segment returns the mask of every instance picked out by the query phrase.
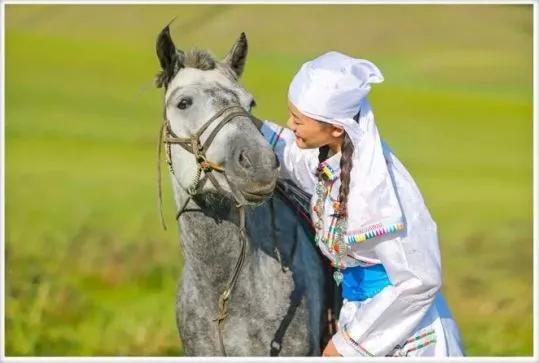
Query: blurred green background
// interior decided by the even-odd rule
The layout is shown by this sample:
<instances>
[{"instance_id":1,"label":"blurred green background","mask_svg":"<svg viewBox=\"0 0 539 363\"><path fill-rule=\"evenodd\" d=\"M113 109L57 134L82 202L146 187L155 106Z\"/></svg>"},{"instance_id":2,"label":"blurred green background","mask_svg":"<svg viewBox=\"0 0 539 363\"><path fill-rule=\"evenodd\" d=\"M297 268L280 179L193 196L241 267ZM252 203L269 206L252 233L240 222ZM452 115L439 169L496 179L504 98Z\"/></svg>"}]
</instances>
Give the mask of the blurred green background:
<instances>
[{"instance_id":1,"label":"blurred green background","mask_svg":"<svg viewBox=\"0 0 539 363\"><path fill-rule=\"evenodd\" d=\"M256 116L285 122L287 85L302 63L331 49L376 62L387 80L373 88L370 97L381 133L415 178L438 225L444 272L444 292L461 330L467 355L532 355L532 124L532 5L178 5L170 6L108 5L9 5L5 7L6 71L6 122L6 355L178 355L183 353L175 326L174 305L176 285L182 266L176 227L162 232L157 211L155 175L155 151L162 106L162 92L151 85L158 68L154 45L156 34L176 15L171 31L178 48L207 48L223 58L243 30L249 39L249 55L242 83L257 97ZM168 224L173 225L173 201L167 184L165 201Z\"/></svg>"}]
</instances>

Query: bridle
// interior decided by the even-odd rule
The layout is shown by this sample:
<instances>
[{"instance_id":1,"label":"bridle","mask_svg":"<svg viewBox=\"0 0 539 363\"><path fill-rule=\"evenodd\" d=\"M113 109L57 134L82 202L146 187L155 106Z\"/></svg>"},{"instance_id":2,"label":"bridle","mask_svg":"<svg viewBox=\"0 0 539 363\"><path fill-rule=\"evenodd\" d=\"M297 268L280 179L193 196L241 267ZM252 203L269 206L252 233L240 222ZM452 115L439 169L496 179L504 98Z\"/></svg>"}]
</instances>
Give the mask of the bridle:
<instances>
[{"instance_id":1,"label":"bridle","mask_svg":"<svg viewBox=\"0 0 539 363\"><path fill-rule=\"evenodd\" d=\"M163 143L167 145L167 163L172 174L176 177L172 162L171 149L171 145L175 144L179 145L189 152L193 154L197 165L197 169L191 185L185 189L190 198L199 193L205 183L208 179L220 193L226 193L224 189L220 186L213 172L213 171L221 173L226 181L235 199L238 208L248 203L234 184L230 182L223 167L207 159L206 153L215 138L224 125L239 116L245 116L252 120L253 116L247 112L239 105L231 105L223 108L215 114L208 120L190 137L180 137L175 134L166 115L161 129L159 147ZM205 131L220 117L223 117L214 128L202 144L201 138ZM183 208L181 208L176 216L177 220ZM204 178L200 179L204 171Z\"/></svg>"},{"instance_id":2,"label":"bridle","mask_svg":"<svg viewBox=\"0 0 539 363\"><path fill-rule=\"evenodd\" d=\"M223 126L238 116L244 116L252 120L253 116L238 105L231 105L223 108L208 120L190 137L180 137L174 133L164 110L162 123L159 136L157 169L158 175L158 196L162 226L166 229L163 213L162 198L161 165L162 145L167 145L167 162L169 170L181 187L173 167L171 151L171 145L175 144L179 145L194 155L197 166L195 176L190 186L184 189L188 196L176 215L176 221L186 209L187 205L192 198L200 192L208 179L220 193L226 193L217 180L213 172L220 172L226 181L235 201L239 214L239 227L240 253L232 274L224 290L220 295L218 302L219 311L217 317L213 319L217 324L221 353L226 357L226 352L223 344L222 325L227 316L227 303L235 286L245 259L247 238L245 224L245 207L248 203L243 195L228 178L224 167L207 159L206 153L212 142ZM221 119L202 143L201 137L208 127L221 117Z\"/></svg>"}]
</instances>

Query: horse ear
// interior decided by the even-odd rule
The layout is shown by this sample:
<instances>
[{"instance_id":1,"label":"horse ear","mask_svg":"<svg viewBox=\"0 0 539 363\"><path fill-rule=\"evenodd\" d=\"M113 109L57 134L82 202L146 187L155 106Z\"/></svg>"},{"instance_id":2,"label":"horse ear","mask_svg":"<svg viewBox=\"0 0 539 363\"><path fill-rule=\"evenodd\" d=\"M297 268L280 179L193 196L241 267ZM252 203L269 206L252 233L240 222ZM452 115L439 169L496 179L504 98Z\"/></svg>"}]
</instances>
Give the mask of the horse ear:
<instances>
[{"instance_id":1,"label":"horse ear","mask_svg":"<svg viewBox=\"0 0 539 363\"><path fill-rule=\"evenodd\" d=\"M225 58L225 63L229 65L239 79L242 75L246 60L248 48L247 40L246 36L244 32L242 32L239 38L234 45L228 54Z\"/></svg>"},{"instance_id":2,"label":"horse ear","mask_svg":"<svg viewBox=\"0 0 539 363\"><path fill-rule=\"evenodd\" d=\"M156 83L159 88L164 85L166 86L172 79L177 70L182 67L182 60L180 56L183 55L183 51L177 50L170 35L169 25L167 25L160 33L157 38L156 45L156 51L162 70L158 76Z\"/></svg>"}]
</instances>

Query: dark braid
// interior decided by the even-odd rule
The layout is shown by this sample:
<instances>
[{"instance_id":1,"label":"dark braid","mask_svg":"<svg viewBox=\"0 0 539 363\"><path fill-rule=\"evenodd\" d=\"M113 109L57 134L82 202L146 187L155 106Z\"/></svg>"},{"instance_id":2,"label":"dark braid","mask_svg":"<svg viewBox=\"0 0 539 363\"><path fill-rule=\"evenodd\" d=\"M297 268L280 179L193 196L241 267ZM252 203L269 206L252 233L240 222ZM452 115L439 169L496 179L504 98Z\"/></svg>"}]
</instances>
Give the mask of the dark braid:
<instances>
[{"instance_id":1,"label":"dark braid","mask_svg":"<svg viewBox=\"0 0 539 363\"><path fill-rule=\"evenodd\" d=\"M347 203L348 195L350 187L350 174L353 164L352 160L352 156L354 151L354 147L352 142L348 135L345 132L343 143L341 147L340 174L340 181L341 183L339 191L339 212L342 216L346 216L347 210Z\"/></svg>"},{"instance_id":2,"label":"dark braid","mask_svg":"<svg viewBox=\"0 0 539 363\"><path fill-rule=\"evenodd\" d=\"M329 152L329 147L330 146L326 145L319 148L319 156L318 154L319 163L321 163L327 159Z\"/></svg>"},{"instance_id":3,"label":"dark braid","mask_svg":"<svg viewBox=\"0 0 539 363\"><path fill-rule=\"evenodd\" d=\"M319 147L318 159L320 164L326 160L328 156L330 150L328 145L324 145L326 146ZM315 174L315 175L318 179L320 171L318 167Z\"/></svg>"},{"instance_id":4,"label":"dark braid","mask_svg":"<svg viewBox=\"0 0 539 363\"><path fill-rule=\"evenodd\" d=\"M350 176L351 170L353 166L353 158L354 146L351 140L346 132L344 134L344 139L341 147L340 174L340 181L341 183L339 191L339 206L338 211L341 216L346 216L347 212L347 205L348 195L350 187ZM357 121L359 120L359 113L353 118Z\"/></svg>"}]
</instances>

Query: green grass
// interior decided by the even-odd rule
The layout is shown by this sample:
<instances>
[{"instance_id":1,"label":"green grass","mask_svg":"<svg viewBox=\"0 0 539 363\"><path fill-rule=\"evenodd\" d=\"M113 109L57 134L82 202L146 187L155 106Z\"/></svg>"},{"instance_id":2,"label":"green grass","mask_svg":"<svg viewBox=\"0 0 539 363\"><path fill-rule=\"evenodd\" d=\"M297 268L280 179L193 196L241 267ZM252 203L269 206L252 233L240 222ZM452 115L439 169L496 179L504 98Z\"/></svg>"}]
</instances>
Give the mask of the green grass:
<instances>
[{"instance_id":1,"label":"green grass","mask_svg":"<svg viewBox=\"0 0 539 363\"><path fill-rule=\"evenodd\" d=\"M284 122L286 115L286 97L289 80L303 62L332 48L376 62L386 77L385 82L374 87L370 97L381 133L414 177L438 225L444 270L444 291L462 333L468 355L532 356L532 63L531 6L458 5L384 6L362 5L332 6L68 6L6 5L6 231L6 355L178 355L183 353L175 327L174 302L176 283L182 267L176 228L161 231L157 210L155 172L155 145L160 119L162 91L153 88L152 79L158 69L154 48L155 35L172 17L179 16L171 28L178 47L207 47L219 56L224 56L242 30L247 33L251 50L242 82L257 98L256 116ZM170 226L174 214L171 196L166 182L166 215Z\"/></svg>"}]
</instances>

